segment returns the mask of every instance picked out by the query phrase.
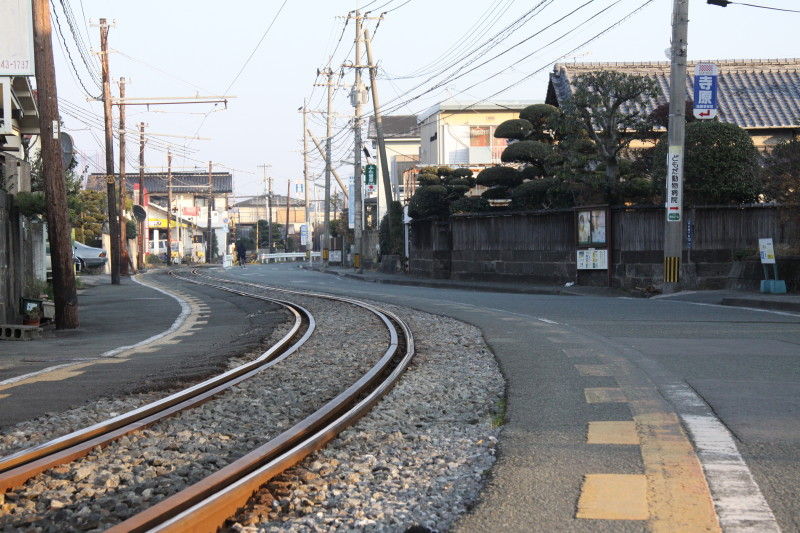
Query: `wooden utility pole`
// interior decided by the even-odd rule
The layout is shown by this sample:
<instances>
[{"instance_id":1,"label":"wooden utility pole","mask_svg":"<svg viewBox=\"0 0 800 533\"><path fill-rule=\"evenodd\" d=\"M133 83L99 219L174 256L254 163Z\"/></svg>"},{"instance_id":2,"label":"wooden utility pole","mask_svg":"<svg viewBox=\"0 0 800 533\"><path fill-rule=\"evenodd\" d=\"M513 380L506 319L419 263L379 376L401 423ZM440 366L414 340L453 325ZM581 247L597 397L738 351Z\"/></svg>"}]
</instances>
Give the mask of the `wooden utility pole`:
<instances>
[{"instance_id":1,"label":"wooden utility pole","mask_svg":"<svg viewBox=\"0 0 800 533\"><path fill-rule=\"evenodd\" d=\"M308 256L309 264L312 262L313 240L313 230L310 219L309 212L308 189L308 159L307 108L307 103L304 99L303 112L303 174L305 210L306 234L306 241L305 250Z\"/></svg>"},{"instance_id":2,"label":"wooden utility pole","mask_svg":"<svg viewBox=\"0 0 800 533\"><path fill-rule=\"evenodd\" d=\"M110 242L111 280L112 284L120 284L120 229L117 214L117 198L116 194L113 149L112 101L110 87L110 78L108 52L108 36L109 26L105 18L100 18L100 35L103 96L105 136L105 148L107 196Z\"/></svg>"},{"instance_id":3,"label":"wooden utility pole","mask_svg":"<svg viewBox=\"0 0 800 533\"><path fill-rule=\"evenodd\" d=\"M210 263L212 259L212 213L213 191L213 183L212 179L213 167L213 163L209 160L208 171L208 185L207 212L207 225L206 248L206 263Z\"/></svg>"},{"instance_id":4,"label":"wooden utility pole","mask_svg":"<svg viewBox=\"0 0 800 533\"><path fill-rule=\"evenodd\" d=\"M144 157L145 140L144 131L145 125L143 121L139 125L140 136L139 143L139 175L138 184L139 188L138 199L138 204L144 208L144 186L143 186L145 162ZM146 225L144 219L138 223L137 242L137 263L140 269L144 268L144 247L145 237L144 232L147 231Z\"/></svg>"},{"instance_id":5,"label":"wooden utility pole","mask_svg":"<svg viewBox=\"0 0 800 533\"><path fill-rule=\"evenodd\" d=\"M120 255L120 274L125 276L129 275L128 266L130 260L127 248L127 230L124 216L125 202L127 196L126 185L126 163L125 104L119 105L119 180L120 184L118 213L119 217L120 239L119 245ZM125 77L120 77L119 86L120 99L124 101L125 95Z\"/></svg>"},{"instance_id":6,"label":"wooden utility pole","mask_svg":"<svg viewBox=\"0 0 800 533\"><path fill-rule=\"evenodd\" d=\"M167 186L168 197L167 208L167 264L171 266L172 262L171 246L172 242L171 230L172 196L172 157L171 150L168 148L167 159L168 157Z\"/></svg>"},{"instance_id":7,"label":"wooden utility pole","mask_svg":"<svg viewBox=\"0 0 800 533\"><path fill-rule=\"evenodd\" d=\"M285 249L284 251L288 253L289 249L289 243L288 239L289 231L290 209L290 201L291 183L291 179L289 179L287 185L286 210L285 241Z\"/></svg>"},{"instance_id":8,"label":"wooden utility pole","mask_svg":"<svg viewBox=\"0 0 800 533\"><path fill-rule=\"evenodd\" d=\"M51 35L52 31L48 0L34 0L32 9L35 50L35 72L37 83L37 99L39 111L42 169L44 177L44 193L47 206L47 223L51 254L56 328L61 329L73 329L79 326L75 278L63 163L59 138L59 113Z\"/></svg>"},{"instance_id":9,"label":"wooden utility pole","mask_svg":"<svg viewBox=\"0 0 800 533\"><path fill-rule=\"evenodd\" d=\"M272 223L271 210L271 178L267 178L267 169L272 166L268 164L262 164L257 167L262 169L262 175L264 183L264 200L267 219L267 231L268 235L267 237L268 249L267 253L272 253L272 231L271 227Z\"/></svg>"},{"instance_id":10,"label":"wooden utility pole","mask_svg":"<svg viewBox=\"0 0 800 533\"><path fill-rule=\"evenodd\" d=\"M384 132L383 128L378 96L377 79L377 65L373 58L371 42L368 29L364 29L364 34L370 77L371 88L374 112L374 117L379 148L379 154L382 173L385 205L387 214L390 210L393 196L393 192L390 180L389 171L389 165L386 152ZM387 224L387 227L391 233L391 224Z\"/></svg>"}]
</instances>

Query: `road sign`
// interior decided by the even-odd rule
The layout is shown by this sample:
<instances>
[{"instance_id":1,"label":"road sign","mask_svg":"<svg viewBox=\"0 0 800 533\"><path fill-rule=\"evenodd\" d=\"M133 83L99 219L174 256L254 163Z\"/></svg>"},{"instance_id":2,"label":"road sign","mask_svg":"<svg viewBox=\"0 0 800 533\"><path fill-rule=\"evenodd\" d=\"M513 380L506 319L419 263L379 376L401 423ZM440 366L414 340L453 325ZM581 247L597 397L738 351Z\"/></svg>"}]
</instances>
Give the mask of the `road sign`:
<instances>
[{"instance_id":1,"label":"road sign","mask_svg":"<svg viewBox=\"0 0 800 533\"><path fill-rule=\"evenodd\" d=\"M696 119L712 119L716 117L718 113L717 104L718 80L719 70L716 64L710 63L700 63L695 66L694 89L694 101L693 114Z\"/></svg>"},{"instance_id":2,"label":"road sign","mask_svg":"<svg viewBox=\"0 0 800 533\"><path fill-rule=\"evenodd\" d=\"M369 164L365 166L365 185L369 186L370 185L377 185L377 165L373 164Z\"/></svg>"},{"instance_id":3,"label":"road sign","mask_svg":"<svg viewBox=\"0 0 800 533\"><path fill-rule=\"evenodd\" d=\"M683 146L670 146L668 152L667 171L667 196L666 200L667 220L670 222L680 222L682 214L682 182L681 182L683 158Z\"/></svg>"},{"instance_id":4,"label":"road sign","mask_svg":"<svg viewBox=\"0 0 800 533\"><path fill-rule=\"evenodd\" d=\"M760 259L762 264L776 264L773 242L773 238L759 238L759 247Z\"/></svg>"},{"instance_id":5,"label":"road sign","mask_svg":"<svg viewBox=\"0 0 800 533\"><path fill-rule=\"evenodd\" d=\"M0 76L35 76L34 59L34 44L32 14L32 2L28 0L0 0L0 52Z\"/></svg>"},{"instance_id":6,"label":"road sign","mask_svg":"<svg viewBox=\"0 0 800 533\"><path fill-rule=\"evenodd\" d=\"M300 230L300 235L301 245L305 246L306 245L308 244L308 227L306 224L302 224Z\"/></svg>"}]
</instances>

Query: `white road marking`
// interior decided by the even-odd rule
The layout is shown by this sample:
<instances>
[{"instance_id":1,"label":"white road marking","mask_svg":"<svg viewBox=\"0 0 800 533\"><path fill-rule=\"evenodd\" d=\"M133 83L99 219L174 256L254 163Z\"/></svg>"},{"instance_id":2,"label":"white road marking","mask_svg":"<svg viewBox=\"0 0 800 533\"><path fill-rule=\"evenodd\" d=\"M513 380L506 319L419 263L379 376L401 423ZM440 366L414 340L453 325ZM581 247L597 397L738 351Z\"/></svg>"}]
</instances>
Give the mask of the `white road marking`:
<instances>
[{"instance_id":1,"label":"white road marking","mask_svg":"<svg viewBox=\"0 0 800 533\"><path fill-rule=\"evenodd\" d=\"M181 307L181 312L169 328L164 331L132 345L122 346L102 353L96 358L112 357L120 353L130 349L139 348L158 340L174 332L182 326L191 312L191 308L187 302L178 296L167 291L149 284L144 283L138 280L138 276L135 276L130 279L139 284L145 286L162 293L178 301ZM30 378L66 367L74 365L74 360L73 362L56 365L33 372L10 378L0 381L0 386L4 386L26 380Z\"/></svg>"},{"instance_id":2,"label":"white road marking","mask_svg":"<svg viewBox=\"0 0 800 533\"><path fill-rule=\"evenodd\" d=\"M550 324L559 325L559 323L555 321L549 319L538 317L537 320L542 322Z\"/></svg>"},{"instance_id":3,"label":"white road marking","mask_svg":"<svg viewBox=\"0 0 800 533\"><path fill-rule=\"evenodd\" d=\"M779 527L774 515L744 460L738 450L732 435L715 415L703 399L686 384L671 384L663 388L664 394L674 406L691 436L710 488L722 529L727 532L780 532Z\"/></svg>"},{"instance_id":4,"label":"white road marking","mask_svg":"<svg viewBox=\"0 0 800 533\"><path fill-rule=\"evenodd\" d=\"M800 314L796 313L751 307L738 306L734 306L686 301L680 300L666 300L669 301L679 303L686 303L699 306L703 306L721 308L732 310L736 309L767 313L800 318Z\"/></svg>"}]
</instances>

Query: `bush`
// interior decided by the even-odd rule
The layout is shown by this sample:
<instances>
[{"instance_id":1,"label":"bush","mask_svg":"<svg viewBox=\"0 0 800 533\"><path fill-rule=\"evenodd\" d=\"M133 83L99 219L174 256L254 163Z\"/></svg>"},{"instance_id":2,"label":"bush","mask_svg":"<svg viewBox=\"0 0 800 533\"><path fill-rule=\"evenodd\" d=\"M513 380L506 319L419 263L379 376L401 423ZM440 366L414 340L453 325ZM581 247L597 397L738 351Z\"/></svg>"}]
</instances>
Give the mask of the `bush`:
<instances>
[{"instance_id":1,"label":"bush","mask_svg":"<svg viewBox=\"0 0 800 533\"><path fill-rule=\"evenodd\" d=\"M15 195L15 203L21 214L28 217L32 217L46 214L46 204L43 192L35 191L37 192L20 192Z\"/></svg>"},{"instance_id":2,"label":"bush","mask_svg":"<svg viewBox=\"0 0 800 533\"><path fill-rule=\"evenodd\" d=\"M458 168L453 170L450 175L455 178L470 178L474 175L471 169L461 167L463 168Z\"/></svg>"},{"instance_id":3,"label":"bush","mask_svg":"<svg viewBox=\"0 0 800 533\"><path fill-rule=\"evenodd\" d=\"M490 209L490 205L486 199L482 197L463 197L450 204L450 212L454 214L486 211Z\"/></svg>"},{"instance_id":4,"label":"bush","mask_svg":"<svg viewBox=\"0 0 800 533\"><path fill-rule=\"evenodd\" d=\"M488 189L482 193L481 197L488 200L501 199L505 199L509 198L509 188L504 186L497 186Z\"/></svg>"},{"instance_id":5,"label":"bush","mask_svg":"<svg viewBox=\"0 0 800 533\"><path fill-rule=\"evenodd\" d=\"M409 202L409 215L413 218L419 218L436 217L445 218L449 213L449 203L447 200L447 189L441 185L433 185L419 188Z\"/></svg>"},{"instance_id":6,"label":"bush","mask_svg":"<svg viewBox=\"0 0 800 533\"><path fill-rule=\"evenodd\" d=\"M148 264L162 264L163 262L159 256L155 254L150 254L150 253L145 255L145 263Z\"/></svg>"},{"instance_id":7,"label":"bush","mask_svg":"<svg viewBox=\"0 0 800 533\"><path fill-rule=\"evenodd\" d=\"M136 221L130 220L126 220L126 237L129 239L136 239L138 235L138 225Z\"/></svg>"},{"instance_id":8,"label":"bush","mask_svg":"<svg viewBox=\"0 0 800 533\"><path fill-rule=\"evenodd\" d=\"M526 210L530 209L532 210L561 208L572 207L574 204L573 195L567 184L558 178L551 177L549 178L537 179L523 183L512 191L512 209Z\"/></svg>"},{"instance_id":9,"label":"bush","mask_svg":"<svg viewBox=\"0 0 800 533\"><path fill-rule=\"evenodd\" d=\"M495 186L514 187L518 185L522 182L522 178L520 174L516 169L510 167L496 166L484 168L477 176L477 184L490 187Z\"/></svg>"},{"instance_id":10,"label":"bush","mask_svg":"<svg viewBox=\"0 0 800 533\"><path fill-rule=\"evenodd\" d=\"M379 228L379 233L380 253L383 255L402 255L403 243L403 212L402 205L398 202L392 202L388 213L382 219Z\"/></svg>"},{"instance_id":11,"label":"bush","mask_svg":"<svg viewBox=\"0 0 800 533\"><path fill-rule=\"evenodd\" d=\"M553 159L554 151L551 146L542 142L530 140L531 141L521 141L508 145L504 150L501 156L502 162L518 162L525 163L533 167L540 177L549 174L548 168Z\"/></svg>"},{"instance_id":12,"label":"bush","mask_svg":"<svg viewBox=\"0 0 800 533\"><path fill-rule=\"evenodd\" d=\"M441 180L439 176L435 174L429 173L422 173L418 175L417 180L418 184L423 187L428 186L437 185L441 185Z\"/></svg>"},{"instance_id":13,"label":"bush","mask_svg":"<svg viewBox=\"0 0 800 533\"><path fill-rule=\"evenodd\" d=\"M502 122L496 129L494 135L495 138L500 138L522 140L528 139L532 133L534 127L528 120L522 119L512 119Z\"/></svg>"},{"instance_id":14,"label":"bush","mask_svg":"<svg viewBox=\"0 0 800 533\"><path fill-rule=\"evenodd\" d=\"M759 166L759 154L747 132L736 125L714 121L698 121L687 124L684 163L684 205L720 204L737 204L755 202L764 189ZM665 190L667 148L668 142L665 135L659 142L654 152L654 181L658 190Z\"/></svg>"},{"instance_id":15,"label":"bush","mask_svg":"<svg viewBox=\"0 0 800 533\"><path fill-rule=\"evenodd\" d=\"M546 142L553 142L553 132L556 128L556 124L561 116L561 111L557 107L547 104L534 104L523 109L519 114L520 118L529 122L532 126L533 130L529 138Z\"/></svg>"}]
</instances>

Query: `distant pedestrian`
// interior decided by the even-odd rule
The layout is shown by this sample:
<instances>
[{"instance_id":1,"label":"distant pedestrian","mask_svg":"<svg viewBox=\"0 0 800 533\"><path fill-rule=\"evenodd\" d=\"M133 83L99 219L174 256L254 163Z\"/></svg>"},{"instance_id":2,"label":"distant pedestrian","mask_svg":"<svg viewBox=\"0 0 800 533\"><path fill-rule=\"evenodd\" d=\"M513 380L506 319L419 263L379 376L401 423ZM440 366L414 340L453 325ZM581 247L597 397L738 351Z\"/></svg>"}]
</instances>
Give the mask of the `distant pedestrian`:
<instances>
[{"instance_id":1,"label":"distant pedestrian","mask_svg":"<svg viewBox=\"0 0 800 533\"><path fill-rule=\"evenodd\" d=\"M236 243L236 248L238 261L241 268L245 268L246 260L246 247L243 238Z\"/></svg>"}]
</instances>

